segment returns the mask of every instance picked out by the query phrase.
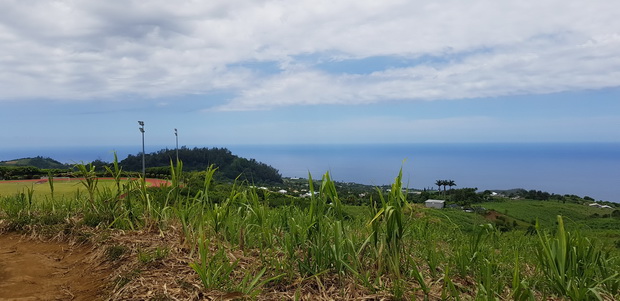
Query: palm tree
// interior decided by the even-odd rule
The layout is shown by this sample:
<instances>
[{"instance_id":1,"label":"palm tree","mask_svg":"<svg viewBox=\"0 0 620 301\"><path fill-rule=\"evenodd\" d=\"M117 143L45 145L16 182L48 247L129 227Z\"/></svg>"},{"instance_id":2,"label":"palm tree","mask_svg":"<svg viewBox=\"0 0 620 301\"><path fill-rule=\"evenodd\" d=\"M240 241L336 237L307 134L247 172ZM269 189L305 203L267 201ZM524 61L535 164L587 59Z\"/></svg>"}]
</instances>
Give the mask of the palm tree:
<instances>
[{"instance_id":1,"label":"palm tree","mask_svg":"<svg viewBox=\"0 0 620 301\"><path fill-rule=\"evenodd\" d=\"M456 185L454 180L448 180L447 183L448 181L447 185L451 187L451 191L453 186L458 186Z\"/></svg>"},{"instance_id":2,"label":"palm tree","mask_svg":"<svg viewBox=\"0 0 620 301\"><path fill-rule=\"evenodd\" d=\"M439 186L438 187L438 191L441 191L441 187L443 184L444 180L436 180L435 185Z\"/></svg>"}]
</instances>

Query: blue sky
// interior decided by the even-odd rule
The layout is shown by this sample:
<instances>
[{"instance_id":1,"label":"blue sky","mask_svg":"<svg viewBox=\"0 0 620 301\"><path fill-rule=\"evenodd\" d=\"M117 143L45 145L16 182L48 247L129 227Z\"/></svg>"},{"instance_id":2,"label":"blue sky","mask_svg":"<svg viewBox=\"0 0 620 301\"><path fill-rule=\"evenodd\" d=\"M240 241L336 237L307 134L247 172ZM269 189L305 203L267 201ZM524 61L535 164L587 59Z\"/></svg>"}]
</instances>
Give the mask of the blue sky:
<instances>
[{"instance_id":1,"label":"blue sky","mask_svg":"<svg viewBox=\"0 0 620 301\"><path fill-rule=\"evenodd\" d=\"M1 1L0 6L0 137L3 147L88 146L122 146L140 143L137 120L145 120L147 144L174 146L174 128L178 128L180 145L205 146L239 144L334 143L500 142L620 142L620 17L620 4L613 1L422 1L236 1L91 1Z\"/></svg>"}]
</instances>

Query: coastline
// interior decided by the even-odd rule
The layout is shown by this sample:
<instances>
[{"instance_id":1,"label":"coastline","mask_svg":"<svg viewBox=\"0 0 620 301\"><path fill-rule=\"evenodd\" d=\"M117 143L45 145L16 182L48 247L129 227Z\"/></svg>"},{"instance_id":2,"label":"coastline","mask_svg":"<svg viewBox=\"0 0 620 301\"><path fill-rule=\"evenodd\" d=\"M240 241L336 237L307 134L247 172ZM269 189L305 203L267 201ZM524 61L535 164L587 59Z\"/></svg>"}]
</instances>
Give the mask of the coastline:
<instances>
[{"instance_id":1,"label":"coastline","mask_svg":"<svg viewBox=\"0 0 620 301\"><path fill-rule=\"evenodd\" d=\"M616 188L620 178L620 143L421 143L403 144L387 144L243 145L215 146L228 148L233 154L243 157L252 158L275 167L285 177L296 177L307 178L309 171L314 178L319 178L329 170L334 179L341 182L352 182L378 186L391 183L402 166L404 184L411 188L432 187L434 180L448 178L456 180L458 187L476 187L480 190L523 188L529 190L540 190L558 194L573 194L608 201L620 202L620 188ZM84 147L18 148L0 150L0 161L35 156L49 157L64 163L88 162L97 159L110 162L114 156L112 150L116 149L120 160L131 154L137 154L142 150L135 146L88 146ZM159 150L167 146L151 146L146 149L147 153Z\"/></svg>"}]
</instances>

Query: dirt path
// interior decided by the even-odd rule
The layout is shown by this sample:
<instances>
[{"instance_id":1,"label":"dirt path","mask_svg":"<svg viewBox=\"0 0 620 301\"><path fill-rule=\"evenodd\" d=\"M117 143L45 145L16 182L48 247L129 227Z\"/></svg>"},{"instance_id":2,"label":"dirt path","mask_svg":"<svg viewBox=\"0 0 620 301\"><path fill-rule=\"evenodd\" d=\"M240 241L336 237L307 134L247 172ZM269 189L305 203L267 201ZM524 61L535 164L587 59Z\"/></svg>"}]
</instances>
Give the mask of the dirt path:
<instances>
[{"instance_id":1,"label":"dirt path","mask_svg":"<svg viewBox=\"0 0 620 301\"><path fill-rule=\"evenodd\" d=\"M89 262L91 249L84 246L71 246L67 243L55 242L45 242L30 240L15 234L0 234L0 301L18 300L100 300L105 296L102 296L102 288L107 272L94 263Z\"/></svg>"}]
</instances>

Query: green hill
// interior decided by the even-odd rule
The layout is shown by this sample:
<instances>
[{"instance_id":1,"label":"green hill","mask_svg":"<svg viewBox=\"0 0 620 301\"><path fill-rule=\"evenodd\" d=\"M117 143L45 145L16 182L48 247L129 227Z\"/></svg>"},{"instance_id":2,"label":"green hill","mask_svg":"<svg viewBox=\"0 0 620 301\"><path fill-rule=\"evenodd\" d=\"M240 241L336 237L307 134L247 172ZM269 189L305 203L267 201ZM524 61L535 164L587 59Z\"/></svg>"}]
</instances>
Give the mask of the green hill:
<instances>
[{"instance_id":1,"label":"green hill","mask_svg":"<svg viewBox=\"0 0 620 301\"><path fill-rule=\"evenodd\" d=\"M488 202L479 204L487 209L492 209L503 215L510 217L524 223L533 224L537 219L541 226L547 227L551 227L555 226L557 215L562 215L565 219L567 227L591 230L615 230L620 229L620 219L611 215L615 209L595 208L584 204L566 203L555 201L521 200L509 200L500 202Z\"/></svg>"},{"instance_id":2,"label":"green hill","mask_svg":"<svg viewBox=\"0 0 620 301\"><path fill-rule=\"evenodd\" d=\"M1 161L0 166L16 166L14 167L29 166L34 167L42 169L63 169L70 168L70 166L59 162L53 159L46 157L39 156L31 158L24 158L6 161Z\"/></svg>"},{"instance_id":3,"label":"green hill","mask_svg":"<svg viewBox=\"0 0 620 301\"><path fill-rule=\"evenodd\" d=\"M233 154L227 148L191 148L183 147L178 150L179 158L182 162L184 171L204 171L211 165L218 167L218 176L224 179L233 180L237 179L246 180L252 183L283 183L282 177L276 169L264 163L256 161L255 159L246 159ZM162 149L162 150L145 155L145 164L147 167L147 175L158 177L164 176L169 174L170 161L176 161L176 150ZM125 171L141 171L142 167L142 157L140 153L136 155L130 155L118 163Z\"/></svg>"}]
</instances>

